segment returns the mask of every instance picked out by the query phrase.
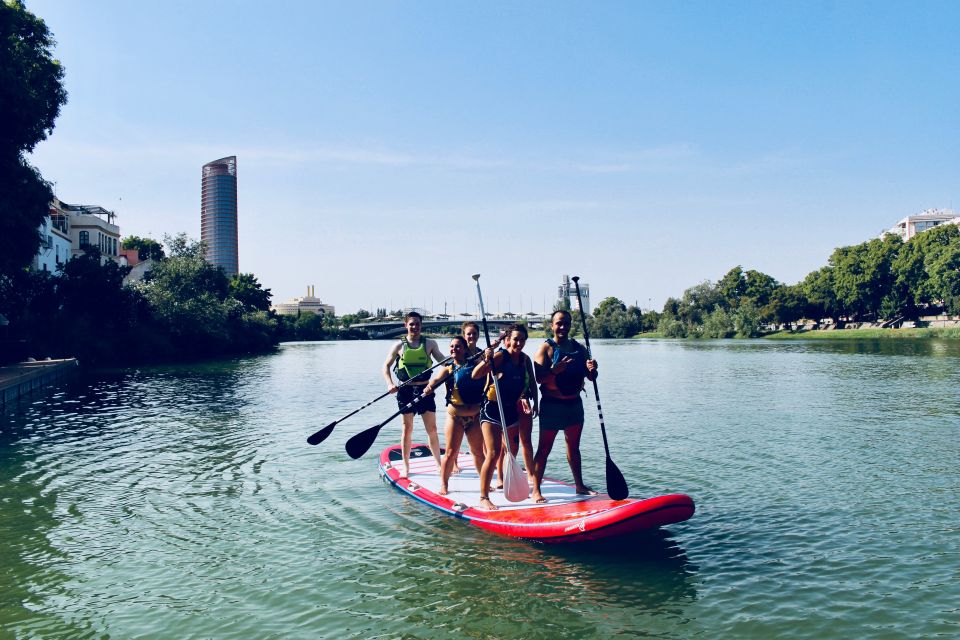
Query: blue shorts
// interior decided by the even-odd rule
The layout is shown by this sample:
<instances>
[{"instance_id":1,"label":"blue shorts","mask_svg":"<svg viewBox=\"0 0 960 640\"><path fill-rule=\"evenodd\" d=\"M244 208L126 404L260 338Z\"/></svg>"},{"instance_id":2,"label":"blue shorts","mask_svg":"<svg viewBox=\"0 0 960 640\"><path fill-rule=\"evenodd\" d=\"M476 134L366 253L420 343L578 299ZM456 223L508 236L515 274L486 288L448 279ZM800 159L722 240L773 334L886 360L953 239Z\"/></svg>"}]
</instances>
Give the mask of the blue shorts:
<instances>
[{"instance_id":1,"label":"blue shorts","mask_svg":"<svg viewBox=\"0 0 960 640\"><path fill-rule=\"evenodd\" d=\"M484 403L481 415L481 422L487 422L493 424L502 428L504 426L500 416L498 404L496 400L492 401L488 399ZM507 428L511 428L517 425L519 421L519 412L516 401L506 404L504 408L506 416Z\"/></svg>"}]
</instances>

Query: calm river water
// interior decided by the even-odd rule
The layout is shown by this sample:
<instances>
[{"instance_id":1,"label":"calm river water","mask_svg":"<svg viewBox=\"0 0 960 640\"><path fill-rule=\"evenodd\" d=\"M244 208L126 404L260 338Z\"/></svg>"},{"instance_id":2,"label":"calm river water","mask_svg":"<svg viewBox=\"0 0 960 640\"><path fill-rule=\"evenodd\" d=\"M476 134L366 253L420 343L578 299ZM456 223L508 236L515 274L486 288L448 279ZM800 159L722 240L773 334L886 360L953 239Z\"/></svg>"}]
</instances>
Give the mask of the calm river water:
<instances>
[{"instance_id":1,"label":"calm river water","mask_svg":"<svg viewBox=\"0 0 960 640\"><path fill-rule=\"evenodd\" d=\"M960 342L596 341L601 393L614 456L636 497L682 491L698 502L694 519L655 533L590 547L548 547L492 536L409 501L379 481L374 454L354 462L342 451L346 438L395 411L389 398L345 422L320 447L307 446L305 436L383 392L378 370L389 344L382 342L286 344L274 355L215 364L89 375L0 415L0 638L495 638L604 638L612 636L671 638L903 638L960 637ZM602 445L595 414L583 436L586 479L603 488ZM561 450L556 450L547 474L570 478ZM392 425L383 430L375 452L398 437Z\"/></svg>"}]
</instances>

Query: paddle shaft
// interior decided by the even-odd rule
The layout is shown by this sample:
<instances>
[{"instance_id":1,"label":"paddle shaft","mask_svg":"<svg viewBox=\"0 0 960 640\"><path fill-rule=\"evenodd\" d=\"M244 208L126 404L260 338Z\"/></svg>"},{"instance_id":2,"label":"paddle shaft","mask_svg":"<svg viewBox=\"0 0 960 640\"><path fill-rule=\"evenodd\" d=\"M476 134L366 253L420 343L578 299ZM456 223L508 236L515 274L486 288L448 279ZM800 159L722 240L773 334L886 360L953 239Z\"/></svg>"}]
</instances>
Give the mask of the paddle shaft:
<instances>
[{"instance_id":1,"label":"paddle shaft","mask_svg":"<svg viewBox=\"0 0 960 640\"><path fill-rule=\"evenodd\" d=\"M389 395L391 395L391 391L387 391L379 396L348 414L337 420L311 435L307 440L309 444L316 445L326 439L332 432L336 425ZM453 359L451 356L435 364L422 373L425 373L434 369L439 366L449 363ZM411 378L397 385L397 390L415 380L415 378Z\"/></svg>"},{"instance_id":2,"label":"paddle shaft","mask_svg":"<svg viewBox=\"0 0 960 640\"><path fill-rule=\"evenodd\" d=\"M507 435L506 420L495 367L495 354L491 358L490 364L492 377L501 421L503 429L502 437L507 449L511 456L514 455ZM476 283L481 316L487 346L489 349L492 345L484 307L481 289L479 282L479 276L475 276Z\"/></svg>"},{"instance_id":3,"label":"paddle shaft","mask_svg":"<svg viewBox=\"0 0 960 640\"><path fill-rule=\"evenodd\" d=\"M588 358L592 360L592 354L586 317L584 311L580 290L578 282L579 276L571 278L575 285L579 309L587 352ZM595 378L591 381L593 385L605 451L605 455L609 460L610 456L608 442L605 430L598 386Z\"/></svg>"},{"instance_id":4,"label":"paddle shaft","mask_svg":"<svg viewBox=\"0 0 960 640\"><path fill-rule=\"evenodd\" d=\"M622 473L613 461L610 454L600 399L598 386L595 376L592 381L596 400L606 459L606 477L608 494L615 500L625 499L629 494L629 490ZM592 353L589 340L589 335L586 316L584 312L580 289L578 283L579 277L575 276L571 278L575 285L578 303L587 351L588 359L592 359Z\"/></svg>"},{"instance_id":5,"label":"paddle shaft","mask_svg":"<svg viewBox=\"0 0 960 640\"><path fill-rule=\"evenodd\" d=\"M345 446L347 452L352 458L356 459L364 455L369 449L375 441L380 431L385 425L404 412L412 408L425 397L422 393L410 402L382 422L374 426L356 434L349 439ZM476 359L482 352L472 355L466 360Z\"/></svg>"}]
</instances>

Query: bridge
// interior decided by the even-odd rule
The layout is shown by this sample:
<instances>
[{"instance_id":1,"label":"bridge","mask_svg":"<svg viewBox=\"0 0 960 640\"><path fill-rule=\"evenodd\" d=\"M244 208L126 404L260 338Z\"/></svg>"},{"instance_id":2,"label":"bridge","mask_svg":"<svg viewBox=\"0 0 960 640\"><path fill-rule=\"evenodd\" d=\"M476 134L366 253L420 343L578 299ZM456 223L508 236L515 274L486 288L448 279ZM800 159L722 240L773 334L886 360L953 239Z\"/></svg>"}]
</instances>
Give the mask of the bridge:
<instances>
[{"instance_id":1,"label":"bridge","mask_svg":"<svg viewBox=\"0 0 960 640\"><path fill-rule=\"evenodd\" d=\"M406 331L402 318L390 317L386 318L371 318L365 322L361 322L350 325L349 329L358 329L366 331L371 338L378 339L391 339L405 335ZM434 333L443 333L452 328L458 331L464 321L476 321L482 327L482 323L479 317L465 317L443 316L426 316L422 323L422 329L425 334ZM538 328L543 325L544 317L538 314L526 314L522 316L511 314L505 314L497 316L488 316L487 323L492 335L514 323L523 321L531 328ZM481 334L481 345L484 339Z\"/></svg>"}]
</instances>

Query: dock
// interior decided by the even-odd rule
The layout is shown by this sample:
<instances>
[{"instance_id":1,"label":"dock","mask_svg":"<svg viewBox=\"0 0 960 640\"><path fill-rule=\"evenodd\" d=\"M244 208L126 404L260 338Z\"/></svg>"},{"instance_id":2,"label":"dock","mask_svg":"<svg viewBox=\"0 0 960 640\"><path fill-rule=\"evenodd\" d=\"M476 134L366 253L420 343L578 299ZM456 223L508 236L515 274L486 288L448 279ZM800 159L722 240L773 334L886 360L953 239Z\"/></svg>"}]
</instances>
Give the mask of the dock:
<instances>
[{"instance_id":1,"label":"dock","mask_svg":"<svg viewBox=\"0 0 960 640\"><path fill-rule=\"evenodd\" d=\"M46 387L67 376L72 375L77 371L78 365L76 358L49 360L24 362L8 366L0 367L0 410L5 409L8 404L15 402L20 398Z\"/></svg>"}]
</instances>

